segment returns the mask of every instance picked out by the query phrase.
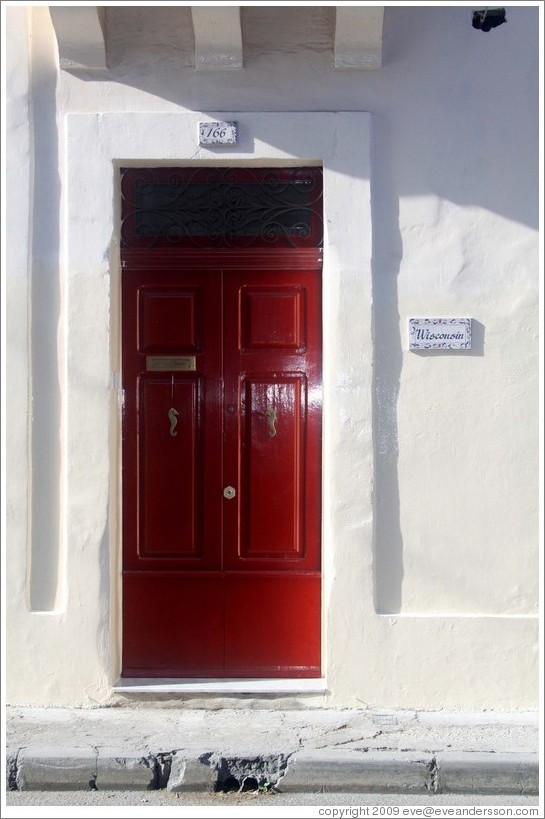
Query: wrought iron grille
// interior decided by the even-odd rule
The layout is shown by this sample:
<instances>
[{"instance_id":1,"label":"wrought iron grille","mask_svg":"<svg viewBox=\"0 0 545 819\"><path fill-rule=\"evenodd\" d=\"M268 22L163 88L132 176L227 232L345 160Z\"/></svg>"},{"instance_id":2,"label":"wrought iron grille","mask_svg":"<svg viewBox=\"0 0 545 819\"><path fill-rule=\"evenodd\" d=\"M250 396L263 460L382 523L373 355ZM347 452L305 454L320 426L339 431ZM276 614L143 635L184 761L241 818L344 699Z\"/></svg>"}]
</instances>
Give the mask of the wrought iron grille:
<instances>
[{"instance_id":1,"label":"wrought iron grille","mask_svg":"<svg viewBox=\"0 0 545 819\"><path fill-rule=\"evenodd\" d=\"M253 247L266 246L289 247L321 247L323 242L322 193L322 172L320 168L308 168L121 168L122 215L121 247Z\"/></svg>"}]
</instances>

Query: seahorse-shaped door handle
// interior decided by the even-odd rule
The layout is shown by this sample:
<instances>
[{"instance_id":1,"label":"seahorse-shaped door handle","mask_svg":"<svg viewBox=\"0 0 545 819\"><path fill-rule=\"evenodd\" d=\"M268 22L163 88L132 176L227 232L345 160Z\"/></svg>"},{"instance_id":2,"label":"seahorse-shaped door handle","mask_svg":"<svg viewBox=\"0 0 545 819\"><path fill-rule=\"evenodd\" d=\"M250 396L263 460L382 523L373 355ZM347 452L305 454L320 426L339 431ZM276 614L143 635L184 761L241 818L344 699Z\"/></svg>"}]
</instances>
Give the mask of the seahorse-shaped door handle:
<instances>
[{"instance_id":1,"label":"seahorse-shaped door handle","mask_svg":"<svg viewBox=\"0 0 545 819\"><path fill-rule=\"evenodd\" d=\"M277 417L276 411L271 408L266 411L266 416L269 429L269 436L274 437L277 433L276 427Z\"/></svg>"},{"instance_id":2,"label":"seahorse-shaped door handle","mask_svg":"<svg viewBox=\"0 0 545 819\"><path fill-rule=\"evenodd\" d=\"M170 436L174 437L178 434L175 430L178 422L177 420L178 412L175 408L170 408L168 412L168 416L170 423Z\"/></svg>"}]
</instances>

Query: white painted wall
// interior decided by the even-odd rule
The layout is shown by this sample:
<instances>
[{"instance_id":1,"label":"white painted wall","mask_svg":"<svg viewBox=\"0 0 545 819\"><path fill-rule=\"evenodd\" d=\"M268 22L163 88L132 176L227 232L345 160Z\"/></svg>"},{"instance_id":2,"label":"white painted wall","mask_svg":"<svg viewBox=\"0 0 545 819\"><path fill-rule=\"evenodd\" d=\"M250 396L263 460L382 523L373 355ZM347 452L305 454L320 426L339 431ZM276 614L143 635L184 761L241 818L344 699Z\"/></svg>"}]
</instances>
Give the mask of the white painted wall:
<instances>
[{"instance_id":1,"label":"white painted wall","mask_svg":"<svg viewBox=\"0 0 545 819\"><path fill-rule=\"evenodd\" d=\"M328 238L325 255L325 408L324 587L327 702L427 708L535 708L537 664L537 7L508 7L507 24L486 34L472 29L469 7L387 7L381 70L335 72L332 67L333 8L243 8L244 70L195 72L192 33L186 26L175 40L176 25L189 26L189 8L108 9L108 73L57 71L54 32L45 6L30 10L32 76L27 72L27 9L8 9L9 170L16 176L8 235L22 238L8 250L9 358L8 632L9 700L23 705L107 702L119 669L118 407L111 374L118 368L118 269L112 162L117 159L255 161L325 158ZM475 342L471 353L409 353L406 320L412 315L472 316ZM228 112L240 122L241 145L229 153L197 149L194 112ZM364 115L349 138L340 126L350 118L307 118L319 131L290 128L279 112L370 112L370 141Z\"/></svg>"},{"instance_id":2,"label":"white painted wall","mask_svg":"<svg viewBox=\"0 0 545 819\"><path fill-rule=\"evenodd\" d=\"M32 158L29 101L28 29L26 8L7 9L7 23L11 31L6 43L5 60L9 69L6 75L6 126L6 152L10 158L5 170L5 187L11 192L10 203L12 229L6 231L5 303L6 311L5 340L7 349L5 378L9 388L5 393L6 414L9 419L9 432L6 436L5 449L5 465L8 478L5 487L6 530L9 540L9 560L6 555L6 586L12 590L7 608L11 617L22 617L21 625L28 620L26 585L26 556L29 521L29 448L28 441L31 407L29 400L29 322L28 318L30 222ZM21 636L7 629L7 653L17 654Z\"/></svg>"}]
</instances>

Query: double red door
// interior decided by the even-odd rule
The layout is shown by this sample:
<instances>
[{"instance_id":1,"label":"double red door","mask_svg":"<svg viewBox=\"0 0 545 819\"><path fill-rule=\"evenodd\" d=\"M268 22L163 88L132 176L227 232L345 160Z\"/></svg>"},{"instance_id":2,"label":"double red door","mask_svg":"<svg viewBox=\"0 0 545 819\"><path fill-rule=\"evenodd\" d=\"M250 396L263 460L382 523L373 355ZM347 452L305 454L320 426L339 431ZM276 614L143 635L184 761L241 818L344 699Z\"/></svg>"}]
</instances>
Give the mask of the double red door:
<instances>
[{"instance_id":1,"label":"double red door","mask_svg":"<svg viewBox=\"0 0 545 819\"><path fill-rule=\"evenodd\" d=\"M137 257L123 272L123 674L128 677L320 677L321 383L321 277L319 267L267 269L266 264L222 264L203 255L201 261L139 265Z\"/></svg>"}]
</instances>

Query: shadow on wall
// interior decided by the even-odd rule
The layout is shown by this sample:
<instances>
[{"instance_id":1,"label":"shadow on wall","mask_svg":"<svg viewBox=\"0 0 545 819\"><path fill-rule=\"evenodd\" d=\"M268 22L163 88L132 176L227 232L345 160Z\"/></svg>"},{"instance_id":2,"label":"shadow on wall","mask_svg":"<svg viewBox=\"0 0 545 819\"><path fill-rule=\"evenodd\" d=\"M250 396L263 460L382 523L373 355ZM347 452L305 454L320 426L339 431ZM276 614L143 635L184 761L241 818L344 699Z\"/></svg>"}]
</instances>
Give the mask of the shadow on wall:
<instances>
[{"instance_id":1,"label":"shadow on wall","mask_svg":"<svg viewBox=\"0 0 545 819\"><path fill-rule=\"evenodd\" d=\"M116 10L117 29L109 28L108 49L119 49L104 77L74 71L79 82L109 83L113 106L129 86L168 103L165 110L181 109L214 112L256 110L256 87L261 111L369 111L372 115L372 166L374 359L375 509L375 603L378 611L400 612L403 580L403 540L400 523L397 406L405 340L400 335L398 279L403 254L398 207L402 197L428 195L460 205L478 207L537 230L538 226L538 180L537 167L538 107L537 68L539 13L534 7L509 7L506 24L485 34L472 28L472 10L468 7L397 6L385 9L382 69L371 72L333 72L331 48L284 53L280 62L277 51L249 51L244 71L198 72L192 67L189 52L155 63L152 52L158 45L139 40L139 61L126 49L119 59L120 20L129 10ZM269 40L282 43L283 10L279 8L277 19L268 8ZM474 348L456 355L484 355L484 327L474 320ZM134 94L134 110L149 110L149 98ZM250 18L242 7L244 36L250 35ZM193 47L192 36L187 36L187 50ZM245 134L245 144L258 135ZM418 355L443 355L435 350ZM239 128L244 133L242 113Z\"/></svg>"},{"instance_id":2,"label":"shadow on wall","mask_svg":"<svg viewBox=\"0 0 545 819\"><path fill-rule=\"evenodd\" d=\"M60 285L59 264L60 242L60 205L61 187L58 169L59 145L56 115L56 97L57 75L52 47L41 25L42 16L48 12L45 8L32 10L33 23L31 45L33 58L32 85L33 108L32 112L34 157L33 184L31 295L31 370L32 374L31 417L31 473L32 515L29 552L27 556L28 606L31 611L53 611L59 604L60 533L59 529L60 497L59 493L61 405L57 337L60 313Z\"/></svg>"},{"instance_id":3,"label":"shadow on wall","mask_svg":"<svg viewBox=\"0 0 545 819\"><path fill-rule=\"evenodd\" d=\"M400 504L398 474L397 402L402 363L402 353L388 351L389 367L382 370L375 369L374 395L375 451L375 558L375 610L381 614L394 614L402 611L403 563L403 539L400 522ZM404 344L399 331L399 316L391 310L385 313L396 288L396 277L392 276L387 288L383 288L377 300L384 298L388 300L381 315L380 328L375 330L376 357L385 352L384 345L388 344L397 350ZM473 318L472 323L472 350L412 350L409 354L427 358L440 356L455 357L484 357L484 341L485 329L482 323ZM375 301L375 309L379 312L382 303Z\"/></svg>"},{"instance_id":4,"label":"shadow on wall","mask_svg":"<svg viewBox=\"0 0 545 819\"><path fill-rule=\"evenodd\" d=\"M107 44L109 70L100 75L82 70L66 72L75 76L74 103L85 100L85 83L96 84L100 100L100 86L109 85L100 110L119 110L119 101L123 99L123 109L149 112L149 95L170 104L157 110L173 110L172 104L188 111L256 111L256 88L261 111L369 111L375 116L374 129L377 147L382 140L380 113L388 113L393 129L388 165L394 167L396 196L432 196L461 205L472 205L538 229L538 76L537 65L539 22L537 7L509 7L506 24L485 34L473 28L470 7L396 7L385 8L383 36L383 67L376 71L333 71L333 23L329 23L329 48L322 17L308 31L318 40L316 49L302 47L297 53L287 47L284 14L305 15L320 9L262 9L267 15L267 43L276 42L276 49L257 50L254 44L265 36L258 28L261 11L241 9L244 38L249 40L243 71L195 71L193 37L188 9L161 8L161 15L148 11L156 26L146 32L129 24L134 7L108 9ZM171 41L175 30L179 48L159 48L158 43ZM376 162L375 169L379 182L385 169ZM128 30L135 39L127 45Z\"/></svg>"},{"instance_id":5,"label":"shadow on wall","mask_svg":"<svg viewBox=\"0 0 545 819\"><path fill-rule=\"evenodd\" d=\"M402 364L402 344L398 303L398 278L402 256L402 241L399 225L399 201L391 158L395 127L391 117L385 112L375 114L372 142L372 156L380 170L380 187L372 179L371 190L373 221L373 327L374 349L374 382L373 397L375 484L374 536L375 552L374 590L376 611L396 613L401 610L403 575L403 539L400 520L400 503L398 473L398 439L397 404Z\"/></svg>"},{"instance_id":6,"label":"shadow on wall","mask_svg":"<svg viewBox=\"0 0 545 819\"><path fill-rule=\"evenodd\" d=\"M97 607L98 621L96 636L96 643L103 668L107 674L107 669L116 668L116 658L112 661L111 652L112 648L110 635L117 624L111 624L110 619L111 612L108 600L111 584L111 567L110 563L112 556L110 550L110 533L111 529L110 508L108 503L108 508L98 556L100 576L100 587L101 593L106 599L105 603Z\"/></svg>"}]
</instances>

